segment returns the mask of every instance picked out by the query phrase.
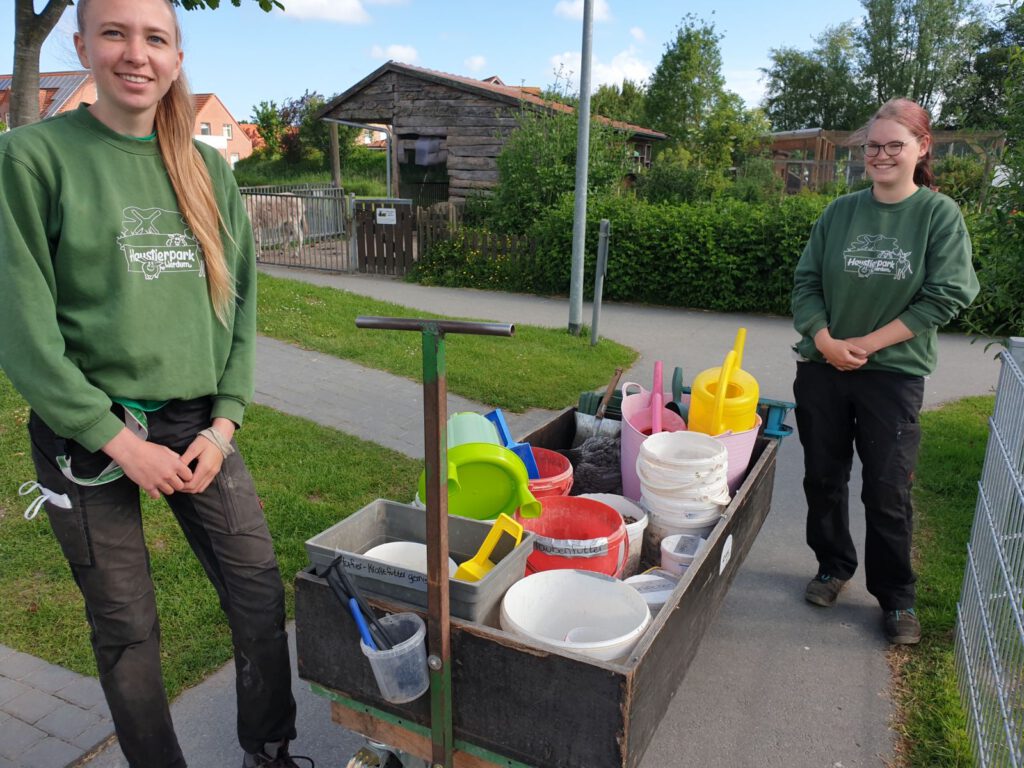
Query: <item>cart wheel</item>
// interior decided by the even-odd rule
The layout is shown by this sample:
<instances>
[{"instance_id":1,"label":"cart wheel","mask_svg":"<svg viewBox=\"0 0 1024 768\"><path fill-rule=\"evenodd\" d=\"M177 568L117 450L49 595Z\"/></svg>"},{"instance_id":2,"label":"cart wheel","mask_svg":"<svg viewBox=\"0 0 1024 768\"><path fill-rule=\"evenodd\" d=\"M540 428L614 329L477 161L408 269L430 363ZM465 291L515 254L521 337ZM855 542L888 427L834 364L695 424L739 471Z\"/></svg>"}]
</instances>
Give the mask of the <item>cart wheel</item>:
<instances>
[{"instance_id":1,"label":"cart wheel","mask_svg":"<svg viewBox=\"0 0 1024 768\"><path fill-rule=\"evenodd\" d=\"M368 745L361 748L348 762L346 768L403 768L403 763L395 754L386 748L374 747Z\"/></svg>"}]
</instances>

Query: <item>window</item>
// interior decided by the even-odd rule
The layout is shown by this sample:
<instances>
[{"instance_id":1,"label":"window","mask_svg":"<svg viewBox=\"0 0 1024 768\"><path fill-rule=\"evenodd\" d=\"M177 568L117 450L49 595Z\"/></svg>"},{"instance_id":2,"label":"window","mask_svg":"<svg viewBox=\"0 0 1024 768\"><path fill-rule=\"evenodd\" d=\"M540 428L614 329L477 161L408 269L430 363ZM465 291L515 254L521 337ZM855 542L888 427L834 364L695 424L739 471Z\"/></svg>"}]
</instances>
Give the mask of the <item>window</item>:
<instances>
[{"instance_id":1,"label":"window","mask_svg":"<svg viewBox=\"0 0 1024 768\"><path fill-rule=\"evenodd\" d=\"M223 135L229 140L233 139L232 125L228 124L223 124Z\"/></svg>"},{"instance_id":2,"label":"window","mask_svg":"<svg viewBox=\"0 0 1024 768\"><path fill-rule=\"evenodd\" d=\"M230 165L233 169L240 158L239 153L231 153L230 158Z\"/></svg>"},{"instance_id":3,"label":"window","mask_svg":"<svg viewBox=\"0 0 1024 768\"><path fill-rule=\"evenodd\" d=\"M211 127L210 123L204 122L200 124L200 135L208 136L211 135Z\"/></svg>"}]
</instances>

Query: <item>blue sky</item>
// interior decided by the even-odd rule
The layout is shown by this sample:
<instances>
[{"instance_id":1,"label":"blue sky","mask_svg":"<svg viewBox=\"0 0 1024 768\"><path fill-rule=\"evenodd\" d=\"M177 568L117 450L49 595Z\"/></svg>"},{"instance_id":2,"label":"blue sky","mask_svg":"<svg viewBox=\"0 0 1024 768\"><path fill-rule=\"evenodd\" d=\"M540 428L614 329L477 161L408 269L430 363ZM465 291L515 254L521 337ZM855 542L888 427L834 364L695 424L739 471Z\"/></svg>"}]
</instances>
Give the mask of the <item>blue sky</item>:
<instances>
[{"instance_id":1,"label":"blue sky","mask_svg":"<svg viewBox=\"0 0 1024 768\"><path fill-rule=\"evenodd\" d=\"M252 0L244 0L240 9L223 0L221 10L179 12L184 34L185 66L194 92L216 92L238 120L247 120L257 102L298 97L307 89L327 96L344 91L389 59L476 78L498 74L507 84L553 86L558 68L579 80L583 0L282 0L288 10L263 13ZM720 44L727 87L755 106L762 96L759 68L768 66L770 49L789 46L809 51L815 37L828 27L863 16L860 0L790 0L784 4L762 0L644 0L595 0L592 86L628 78L642 82L651 74L687 12L712 22L723 37ZM70 9L44 45L41 70L80 69L71 40L75 25ZM11 72L13 58L13 12L0 13L0 72ZM45 0L34 0L38 10Z\"/></svg>"}]
</instances>

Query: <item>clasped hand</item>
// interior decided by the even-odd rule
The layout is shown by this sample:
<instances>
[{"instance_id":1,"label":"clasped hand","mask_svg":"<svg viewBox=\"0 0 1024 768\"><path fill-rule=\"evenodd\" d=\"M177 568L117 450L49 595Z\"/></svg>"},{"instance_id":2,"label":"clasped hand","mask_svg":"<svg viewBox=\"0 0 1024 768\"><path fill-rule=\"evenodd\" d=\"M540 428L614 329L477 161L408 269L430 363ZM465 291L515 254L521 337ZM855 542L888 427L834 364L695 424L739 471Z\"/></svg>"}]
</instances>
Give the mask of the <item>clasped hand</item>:
<instances>
[{"instance_id":1,"label":"clasped hand","mask_svg":"<svg viewBox=\"0 0 1024 768\"><path fill-rule=\"evenodd\" d=\"M869 355L868 349L863 345L861 339L833 339L827 329L823 329L814 337L815 345L828 364L841 371L849 371L858 369L867 362Z\"/></svg>"},{"instance_id":2,"label":"clasped hand","mask_svg":"<svg viewBox=\"0 0 1024 768\"><path fill-rule=\"evenodd\" d=\"M181 455L164 446L142 440L125 429L104 447L105 452L119 464L126 475L153 499L176 492L193 493L203 493L219 472L224 462L224 457L219 447L204 437L197 436ZM227 434L224 439L230 440L231 435ZM189 467L195 461L194 469Z\"/></svg>"}]
</instances>

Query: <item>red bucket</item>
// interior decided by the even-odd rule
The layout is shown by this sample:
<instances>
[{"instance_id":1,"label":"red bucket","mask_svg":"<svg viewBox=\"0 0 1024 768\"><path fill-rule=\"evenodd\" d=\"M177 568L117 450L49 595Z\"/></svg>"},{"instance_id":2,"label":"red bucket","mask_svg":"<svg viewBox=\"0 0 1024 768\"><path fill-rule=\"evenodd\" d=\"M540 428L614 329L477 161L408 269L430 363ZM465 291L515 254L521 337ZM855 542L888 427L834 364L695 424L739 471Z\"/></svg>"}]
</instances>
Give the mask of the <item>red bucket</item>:
<instances>
[{"instance_id":1,"label":"red bucket","mask_svg":"<svg viewBox=\"0 0 1024 768\"><path fill-rule=\"evenodd\" d=\"M543 511L539 518L527 519L517 517L525 529L535 533L534 549L527 559L526 574L547 570L562 569L590 570L616 577L621 576L628 554L628 538L623 518L614 508L589 498L564 496L549 496L539 499Z\"/></svg>"},{"instance_id":2,"label":"red bucket","mask_svg":"<svg viewBox=\"0 0 1024 768\"><path fill-rule=\"evenodd\" d=\"M536 479L530 479L528 483L531 493L537 498L568 495L573 483L573 470L569 459L556 451L533 446L532 450L540 477Z\"/></svg>"}]
</instances>

